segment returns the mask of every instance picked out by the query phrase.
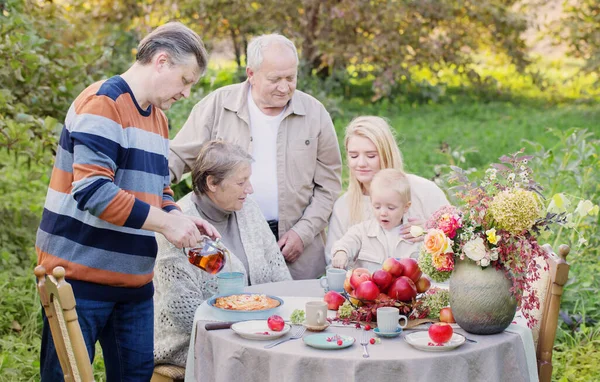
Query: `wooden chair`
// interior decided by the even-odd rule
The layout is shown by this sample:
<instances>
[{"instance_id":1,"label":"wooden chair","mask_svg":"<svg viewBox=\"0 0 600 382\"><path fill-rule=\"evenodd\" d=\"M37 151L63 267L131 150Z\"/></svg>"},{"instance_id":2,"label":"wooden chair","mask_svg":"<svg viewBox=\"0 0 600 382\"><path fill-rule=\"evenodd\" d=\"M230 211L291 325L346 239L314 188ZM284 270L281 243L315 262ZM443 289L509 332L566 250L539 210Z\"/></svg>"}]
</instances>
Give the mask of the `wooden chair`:
<instances>
[{"instance_id":1,"label":"wooden chair","mask_svg":"<svg viewBox=\"0 0 600 382\"><path fill-rule=\"evenodd\" d=\"M185 377L185 368L179 366L167 364L163 364L155 366L151 382L168 382L183 381Z\"/></svg>"},{"instance_id":2,"label":"wooden chair","mask_svg":"<svg viewBox=\"0 0 600 382\"><path fill-rule=\"evenodd\" d=\"M563 292L563 288L568 279L569 267L566 258L570 251L569 245L560 245L558 255L553 251L550 245L547 244L543 246L549 256L547 263L550 269L546 272L542 271L542 277L535 283L534 287L539 294L540 300L540 310L533 313L538 319L538 324L533 329L533 335L536 346L536 354L539 378L540 382L547 382L551 381L552 371L552 353L557 330L561 298Z\"/></svg>"},{"instance_id":3,"label":"wooden chair","mask_svg":"<svg viewBox=\"0 0 600 382\"><path fill-rule=\"evenodd\" d=\"M91 362L84 340L77 316L75 299L71 285L64 280L65 272L63 267L55 267L51 275L47 275L44 266L37 266L34 271L37 278L37 287L41 302L48 320L53 340L64 376L65 382L78 381L94 381Z\"/></svg>"}]
</instances>

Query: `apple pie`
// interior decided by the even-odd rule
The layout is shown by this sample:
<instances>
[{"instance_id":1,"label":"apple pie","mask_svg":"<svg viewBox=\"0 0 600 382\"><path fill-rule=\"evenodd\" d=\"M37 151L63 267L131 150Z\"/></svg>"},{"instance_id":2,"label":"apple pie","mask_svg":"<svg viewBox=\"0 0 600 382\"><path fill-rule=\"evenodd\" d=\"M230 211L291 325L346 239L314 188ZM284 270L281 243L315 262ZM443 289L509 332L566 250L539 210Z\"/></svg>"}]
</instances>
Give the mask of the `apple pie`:
<instances>
[{"instance_id":1,"label":"apple pie","mask_svg":"<svg viewBox=\"0 0 600 382\"><path fill-rule=\"evenodd\" d=\"M280 305L280 302L263 294L240 294L236 295L233 295L216 298L214 306L223 309L241 311L252 311L269 309L274 308Z\"/></svg>"}]
</instances>

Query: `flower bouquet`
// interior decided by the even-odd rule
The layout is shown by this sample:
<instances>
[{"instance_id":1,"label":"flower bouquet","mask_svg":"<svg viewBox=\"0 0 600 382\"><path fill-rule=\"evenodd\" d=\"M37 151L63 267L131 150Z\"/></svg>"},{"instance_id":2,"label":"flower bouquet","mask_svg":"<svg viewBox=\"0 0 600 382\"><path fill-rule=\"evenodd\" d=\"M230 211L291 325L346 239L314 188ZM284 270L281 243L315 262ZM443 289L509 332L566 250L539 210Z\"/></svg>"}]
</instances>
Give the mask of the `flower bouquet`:
<instances>
[{"instance_id":1,"label":"flower bouquet","mask_svg":"<svg viewBox=\"0 0 600 382\"><path fill-rule=\"evenodd\" d=\"M528 162L532 157L522 155L522 150L518 153L500 158L501 163L492 165L485 172L485 176L479 183L471 182L464 171L454 166L450 181L458 183L456 197L464 204L460 207L448 206L442 207L432 215L425 225L426 231L419 259L419 267L435 281L441 282L448 279L460 261L471 261L483 269L490 267L501 270L512 283L510 291L531 327L536 324L536 319L529 313L534 309L539 309L539 299L532 287L532 283L540 278L540 268L548 265L540 259L546 259L548 255L538 242L538 237L549 234L549 227L554 224L568 225L567 213L552 212L552 208L547 211L541 188L534 180Z\"/></svg>"}]
</instances>

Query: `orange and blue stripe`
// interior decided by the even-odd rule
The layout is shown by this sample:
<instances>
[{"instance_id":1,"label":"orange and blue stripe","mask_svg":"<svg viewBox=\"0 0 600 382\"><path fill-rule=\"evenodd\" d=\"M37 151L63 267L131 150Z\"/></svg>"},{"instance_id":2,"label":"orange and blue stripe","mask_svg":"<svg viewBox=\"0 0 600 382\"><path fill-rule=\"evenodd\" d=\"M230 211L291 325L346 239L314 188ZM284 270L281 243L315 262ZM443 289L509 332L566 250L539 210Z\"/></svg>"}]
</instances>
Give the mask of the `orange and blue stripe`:
<instances>
[{"instance_id":1,"label":"orange and blue stripe","mask_svg":"<svg viewBox=\"0 0 600 382\"><path fill-rule=\"evenodd\" d=\"M66 276L72 284L77 297L115 301L151 298L153 292L152 279L157 247L154 233L141 229L152 205L167 211L177 208L169 185L168 156L168 122L163 112L151 106L146 110L141 109L126 82L119 75L92 85L82 92L70 108L59 141L56 157L36 242L39 263L49 270L59 265L66 269Z\"/></svg>"}]
</instances>

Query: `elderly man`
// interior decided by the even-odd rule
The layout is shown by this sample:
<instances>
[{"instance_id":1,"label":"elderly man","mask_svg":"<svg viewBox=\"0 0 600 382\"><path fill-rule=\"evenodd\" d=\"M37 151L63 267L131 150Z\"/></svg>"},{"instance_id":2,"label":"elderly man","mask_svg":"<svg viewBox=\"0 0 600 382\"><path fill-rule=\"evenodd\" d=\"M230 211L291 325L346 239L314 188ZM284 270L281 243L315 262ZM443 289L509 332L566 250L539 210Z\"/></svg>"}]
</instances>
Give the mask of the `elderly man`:
<instances>
[{"instance_id":1,"label":"elderly man","mask_svg":"<svg viewBox=\"0 0 600 382\"><path fill-rule=\"evenodd\" d=\"M189 96L191 86L196 83L205 69L208 55L199 36L180 23L168 23L156 29L140 42L135 63L124 73L91 85L78 96L69 110L60 139L36 243L38 261L49 273L57 266L63 266L76 298L79 321L89 355L93 360L96 340L102 345L107 380L150 381L153 369L153 269L158 248L154 232L158 232L177 247L196 245L202 233L218 235L213 226L201 218L183 215L173 200L167 164L168 148L168 132L167 119L163 112L180 98ZM41 381L64 381L63 375L49 329L48 321L44 316L40 367Z\"/></svg>"},{"instance_id":2,"label":"elderly man","mask_svg":"<svg viewBox=\"0 0 600 382\"><path fill-rule=\"evenodd\" d=\"M206 97L195 106L184 126L171 143L169 161L172 181L179 182L183 173L189 172L203 142L213 139L223 139L247 148L254 158L251 182L255 191L253 196L274 233L294 279L305 279L319 277L325 271L324 247L322 234L341 188L341 158L338 142L330 116L321 103L314 98L296 89L298 57L294 44L282 35L271 34L255 38L248 46L247 59L247 81L219 89Z\"/></svg>"}]
</instances>

